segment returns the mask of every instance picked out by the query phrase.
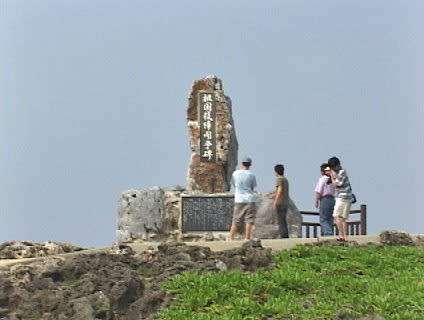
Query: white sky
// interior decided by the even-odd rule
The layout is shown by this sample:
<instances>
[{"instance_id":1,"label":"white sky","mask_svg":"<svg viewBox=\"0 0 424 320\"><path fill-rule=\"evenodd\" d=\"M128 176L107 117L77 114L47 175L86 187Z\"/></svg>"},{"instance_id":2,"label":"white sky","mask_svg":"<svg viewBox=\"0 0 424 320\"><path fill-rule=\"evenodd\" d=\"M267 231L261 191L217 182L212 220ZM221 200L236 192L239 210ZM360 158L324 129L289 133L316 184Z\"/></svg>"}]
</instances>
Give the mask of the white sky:
<instances>
[{"instance_id":1,"label":"white sky","mask_svg":"<svg viewBox=\"0 0 424 320\"><path fill-rule=\"evenodd\" d=\"M301 210L313 209L313 189L319 176L319 165L333 155L338 156L347 170L359 201L369 206L368 232L375 234L385 229L399 229L414 233L423 233L424 217L421 203L424 155L423 103L424 63L424 1L338 1L117 1L1 0L0 7L0 242L13 239L39 241L58 240L88 246L110 245L115 239L117 203L121 190L159 186L185 185L190 151L185 120L188 94L193 80L214 74L222 79L225 92L233 100L233 115L240 147L239 156L252 156L260 191L270 191L274 185L273 164L284 163L290 183L291 196Z\"/></svg>"}]
</instances>

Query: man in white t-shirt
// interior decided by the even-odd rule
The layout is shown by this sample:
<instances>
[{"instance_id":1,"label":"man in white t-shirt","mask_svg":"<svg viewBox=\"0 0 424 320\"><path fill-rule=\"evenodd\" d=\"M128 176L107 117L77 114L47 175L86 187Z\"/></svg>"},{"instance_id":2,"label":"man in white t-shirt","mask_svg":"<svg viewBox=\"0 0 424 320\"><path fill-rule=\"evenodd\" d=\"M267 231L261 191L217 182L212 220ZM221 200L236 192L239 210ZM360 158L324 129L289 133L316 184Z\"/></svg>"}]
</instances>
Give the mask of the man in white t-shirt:
<instances>
[{"instance_id":1,"label":"man in white t-shirt","mask_svg":"<svg viewBox=\"0 0 424 320\"><path fill-rule=\"evenodd\" d=\"M234 237L243 223L245 224L245 240L250 240L251 238L256 212L256 198L254 193L254 189L256 186L256 176L249 170L252 163L251 158L247 157L242 160L242 168L234 172L231 179L231 184L234 189L235 195L235 200L232 224L230 231L229 240L234 240Z\"/></svg>"}]
</instances>

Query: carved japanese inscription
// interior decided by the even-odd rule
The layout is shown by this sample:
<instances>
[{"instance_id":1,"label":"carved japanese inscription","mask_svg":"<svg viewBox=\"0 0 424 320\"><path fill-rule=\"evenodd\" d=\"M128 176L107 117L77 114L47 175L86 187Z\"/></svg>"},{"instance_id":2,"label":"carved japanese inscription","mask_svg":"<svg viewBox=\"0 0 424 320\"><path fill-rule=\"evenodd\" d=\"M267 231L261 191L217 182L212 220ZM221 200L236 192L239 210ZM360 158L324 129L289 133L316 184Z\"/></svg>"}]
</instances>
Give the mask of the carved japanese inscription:
<instances>
[{"instance_id":1,"label":"carved japanese inscription","mask_svg":"<svg viewBox=\"0 0 424 320\"><path fill-rule=\"evenodd\" d=\"M215 105L214 96L213 92L199 92L199 104L200 110L199 114L200 132L200 146L201 162L216 162L216 110Z\"/></svg>"},{"instance_id":2,"label":"carved japanese inscription","mask_svg":"<svg viewBox=\"0 0 424 320\"><path fill-rule=\"evenodd\" d=\"M182 232L195 231L228 231L231 225L234 202L234 198L231 196L215 197L202 197L191 196L189 197L181 197L182 205Z\"/></svg>"},{"instance_id":3,"label":"carved japanese inscription","mask_svg":"<svg viewBox=\"0 0 424 320\"><path fill-rule=\"evenodd\" d=\"M201 191L207 193L217 193L229 191L231 176L237 164L237 158L238 146L232 114L232 108L231 99L224 94L221 80L215 76L207 76L206 78L194 81L188 100L187 115L187 124L189 132L191 154L187 176L187 189L192 190Z\"/></svg>"}]
</instances>

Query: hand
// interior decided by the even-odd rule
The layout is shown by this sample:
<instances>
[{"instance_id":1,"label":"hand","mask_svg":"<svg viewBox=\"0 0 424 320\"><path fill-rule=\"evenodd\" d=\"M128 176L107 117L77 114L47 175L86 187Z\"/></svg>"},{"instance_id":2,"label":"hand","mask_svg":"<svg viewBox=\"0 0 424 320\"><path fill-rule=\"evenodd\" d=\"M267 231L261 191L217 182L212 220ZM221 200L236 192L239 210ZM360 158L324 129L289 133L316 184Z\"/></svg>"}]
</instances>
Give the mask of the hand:
<instances>
[{"instance_id":1,"label":"hand","mask_svg":"<svg viewBox=\"0 0 424 320\"><path fill-rule=\"evenodd\" d=\"M315 201L315 208L319 208L319 201L317 198Z\"/></svg>"},{"instance_id":2,"label":"hand","mask_svg":"<svg viewBox=\"0 0 424 320\"><path fill-rule=\"evenodd\" d=\"M273 209L277 210L278 206L276 202L274 201L272 206L273 208Z\"/></svg>"},{"instance_id":3,"label":"hand","mask_svg":"<svg viewBox=\"0 0 424 320\"><path fill-rule=\"evenodd\" d=\"M266 197L269 199L274 199L275 195L273 194L269 195Z\"/></svg>"}]
</instances>

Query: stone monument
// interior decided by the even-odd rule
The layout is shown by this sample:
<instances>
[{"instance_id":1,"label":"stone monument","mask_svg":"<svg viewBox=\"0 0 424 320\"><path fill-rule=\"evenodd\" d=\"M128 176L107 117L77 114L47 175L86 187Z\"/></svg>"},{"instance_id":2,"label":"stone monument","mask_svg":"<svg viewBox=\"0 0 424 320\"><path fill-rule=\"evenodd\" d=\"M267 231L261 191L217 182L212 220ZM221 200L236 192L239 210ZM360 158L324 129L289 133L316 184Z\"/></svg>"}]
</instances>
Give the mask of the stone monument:
<instances>
[{"instance_id":1,"label":"stone monument","mask_svg":"<svg viewBox=\"0 0 424 320\"><path fill-rule=\"evenodd\" d=\"M215 76L207 76L206 78L194 81L189 95L187 113L187 124L189 129L190 145L192 153L188 168L187 183L187 190L196 190L208 193L215 193L230 191L230 182L231 176L237 165L237 160L238 144L235 132L234 123L232 116L231 101L224 93L221 80Z\"/></svg>"},{"instance_id":2,"label":"stone monument","mask_svg":"<svg viewBox=\"0 0 424 320\"><path fill-rule=\"evenodd\" d=\"M122 192L119 201L117 238L118 242L129 242L137 240L158 241L169 239L182 240L186 241L199 239L212 240L222 238L222 232L228 232L230 227L234 202L234 195L230 191L231 176L237 165L238 144L235 131L230 98L224 94L221 80L215 76L208 76L203 79L194 81L188 98L187 123L189 130L190 147L192 152L188 168L186 188L181 186L163 188L155 187L145 190L127 190ZM267 198L267 194L257 192L257 214L253 236L264 239L278 238L278 226L271 200ZM287 218L289 233L289 237L301 237L301 229L302 217L291 199Z\"/></svg>"}]
</instances>

